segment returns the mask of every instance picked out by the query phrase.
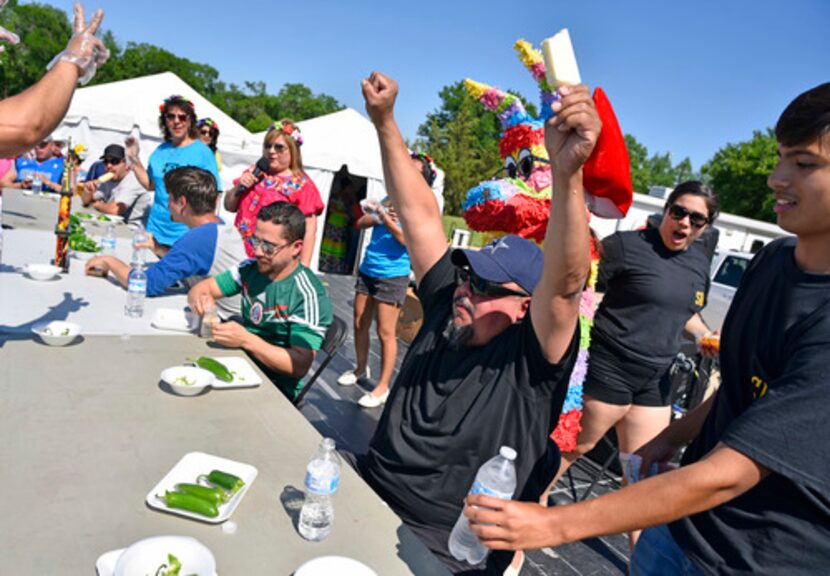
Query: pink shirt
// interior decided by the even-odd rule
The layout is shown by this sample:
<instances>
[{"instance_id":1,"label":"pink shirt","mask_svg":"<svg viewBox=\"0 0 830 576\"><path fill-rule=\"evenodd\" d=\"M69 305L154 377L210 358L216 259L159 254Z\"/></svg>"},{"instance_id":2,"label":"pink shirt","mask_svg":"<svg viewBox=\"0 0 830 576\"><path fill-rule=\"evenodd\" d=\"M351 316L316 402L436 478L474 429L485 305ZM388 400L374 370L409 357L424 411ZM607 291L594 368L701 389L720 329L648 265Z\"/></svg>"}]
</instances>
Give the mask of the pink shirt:
<instances>
[{"instance_id":1,"label":"pink shirt","mask_svg":"<svg viewBox=\"0 0 830 576\"><path fill-rule=\"evenodd\" d=\"M0 161L0 178L4 177L14 162L14 158L2 158Z\"/></svg>"},{"instance_id":2,"label":"pink shirt","mask_svg":"<svg viewBox=\"0 0 830 576\"><path fill-rule=\"evenodd\" d=\"M242 193L235 220L235 224L242 236L243 240L247 240L254 232L257 216L261 208L275 202L289 202L295 205L307 216L321 215L325 207L315 183L303 172L301 175L273 176L267 175L250 188ZM248 256L253 257L253 250L246 241L245 246ZM238 178L233 184L238 185Z\"/></svg>"}]
</instances>

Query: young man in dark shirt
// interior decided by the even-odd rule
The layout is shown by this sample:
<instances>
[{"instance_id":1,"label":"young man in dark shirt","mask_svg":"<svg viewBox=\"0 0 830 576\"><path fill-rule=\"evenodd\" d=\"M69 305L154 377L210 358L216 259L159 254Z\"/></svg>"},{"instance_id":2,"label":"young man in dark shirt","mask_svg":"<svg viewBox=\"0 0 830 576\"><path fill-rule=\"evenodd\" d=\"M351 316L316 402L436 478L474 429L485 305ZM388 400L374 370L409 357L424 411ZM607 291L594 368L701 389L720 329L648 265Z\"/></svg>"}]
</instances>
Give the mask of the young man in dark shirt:
<instances>
[{"instance_id":1,"label":"young man in dark shirt","mask_svg":"<svg viewBox=\"0 0 830 576\"><path fill-rule=\"evenodd\" d=\"M638 452L643 456L642 472L653 462L666 462L691 441L680 469L655 476L615 493L578 504L547 509L525 503L501 501L478 495L468 498L465 512L473 521L474 531L485 544L496 549L529 549L557 545L589 537L651 527L643 533L631 560L631 574L824 574L830 565L830 421L825 413L830 405L830 236L830 82L802 94L789 105L778 121L779 162L768 181L772 191L779 226L797 236L775 241L760 251L746 272L724 323L721 350L722 385L717 393L689 415L676 422Z\"/></svg>"},{"instance_id":2,"label":"young man in dark shirt","mask_svg":"<svg viewBox=\"0 0 830 576\"><path fill-rule=\"evenodd\" d=\"M581 167L592 151L602 126L586 86L560 88L561 100L554 104L555 117L547 122L545 140L553 169L553 196L544 252L532 243L516 236L504 236L479 251L448 251L439 210L431 190L414 167L392 114L398 84L375 72L363 84L366 108L378 132L388 193L400 218L425 313L424 324L403 362L367 455L358 461L363 476L418 535L454 571L470 570L471 566L454 560L447 551L447 540L479 467L507 444L517 449L517 498L537 499L559 462L546 461L549 435L557 422L578 348L578 304L589 266L589 236ZM510 555L501 554L488 560L502 569L509 563Z\"/></svg>"}]
</instances>

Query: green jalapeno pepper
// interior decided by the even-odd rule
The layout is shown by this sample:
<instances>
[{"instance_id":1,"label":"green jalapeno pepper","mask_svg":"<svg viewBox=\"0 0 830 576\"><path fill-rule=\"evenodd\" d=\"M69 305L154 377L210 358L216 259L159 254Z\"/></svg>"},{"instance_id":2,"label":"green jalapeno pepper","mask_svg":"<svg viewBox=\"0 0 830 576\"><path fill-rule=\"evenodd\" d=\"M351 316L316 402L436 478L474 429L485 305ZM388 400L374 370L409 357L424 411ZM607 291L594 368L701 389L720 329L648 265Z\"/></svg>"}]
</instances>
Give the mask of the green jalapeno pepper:
<instances>
[{"instance_id":1,"label":"green jalapeno pepper","mask_svg":"<svg viewBox=\"0 0 830 576\"><path fill-rule=\"evenodd\" d=\"M232 495L241 489L246 484L240 478L232 474L217 470L213 470L207 475L203 475L199 476L199 479L206 479L209 483L227 490Z\"/></svg>"},{"instance_id":2,"label":"green jalapeno pepper","mask_svg":"<svg viewBox=\"0 0 830 576\"><path fill-rule=\"evenodd\" d=\"M223 364L212 358L203 356L191 361L192 361L198 366L210 372L220 380L226 382L231 382L234 378L230 370Z\"/></svg>"},{"instance_id":3,"label":"green jalapeno pepper","mask_svg":"<svg viewBox=\"0 0 830 576\"><path fill-rule=\"evenodd\" d=\"M212 502L191 494L187 494L173 491L166 491L164 496L157 496L169 507L188 511L212 518L216 517L219 514L217 506Z\"/></svg>"},{"instance_id":4,"label":"green jalapeno pepper","mask_svg":"<svg viewBox=\"0 0 830 576\"><path fill-rule=\"evenodd\" d=\"M204 486L199 484L185 483L180 483L175 486L176 492L193 495L213 503L218 506L228 501L228 494L221 488L215 488Z\"/></svg>"}]
</instances>

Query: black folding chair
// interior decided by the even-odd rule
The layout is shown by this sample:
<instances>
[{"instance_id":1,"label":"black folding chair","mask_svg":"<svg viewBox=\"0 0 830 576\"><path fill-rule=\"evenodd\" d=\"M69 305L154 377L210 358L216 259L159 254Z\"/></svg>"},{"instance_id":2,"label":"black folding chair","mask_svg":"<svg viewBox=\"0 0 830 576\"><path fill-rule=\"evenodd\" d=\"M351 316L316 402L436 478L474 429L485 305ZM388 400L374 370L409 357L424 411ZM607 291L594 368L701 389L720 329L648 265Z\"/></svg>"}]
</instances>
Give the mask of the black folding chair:
<instances>
[{"instance_id":1,"label":"black folding chair","mask_svg":"<svg viewBox=\"0 0 830 576\"><path fill-rule=\"evenodd\" d=\"M324 356L318 367L310 377L305 381L303 386L293 399L293 404L298 407L302 402L305 396L344 343L348 333L348 327L345 321L334 314L333 320L326 332L320 351Z\"/></svg>"}]
</instances>

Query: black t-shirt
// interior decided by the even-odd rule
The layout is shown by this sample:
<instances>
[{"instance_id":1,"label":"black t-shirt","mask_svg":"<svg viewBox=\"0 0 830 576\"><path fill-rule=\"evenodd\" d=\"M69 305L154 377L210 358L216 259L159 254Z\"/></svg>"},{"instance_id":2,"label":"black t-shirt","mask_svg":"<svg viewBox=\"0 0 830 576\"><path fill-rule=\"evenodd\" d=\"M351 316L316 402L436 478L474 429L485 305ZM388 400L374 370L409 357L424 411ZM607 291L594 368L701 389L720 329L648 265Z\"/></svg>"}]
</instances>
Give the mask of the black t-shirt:
<instances>
[{"instance_id":1,"label":"black t-shirt","mask_svg":"<svg viewBox=\"0 0 830 576\"><path fill-rule=\"evenodd\" d=\"M689 557L705 571L721 574L818 574L830 572L830 358L830 276L803 273L794 261L794 237L773 242L756 255L746 272L725 320L721 342L721 387L700 434L685 453L683 464L697 462L720 441L771 470L772 474L744 494L720 506L670 524L671 533Z\"/></svg>"},{"instance_id":2,"label":"black t-shirt","mask_svg":"<svg viewBox=\"0 0 830 576\"><path fill-rule=\"evenodd\" d=\"M709 260L703 249L695 243L686 251L672 251L665 247L656 228L648 228L643 230L619 232L603 239L597 289L605 294L595 316L592 338L597 344L609 346L630 358L652 365L663 365L672 361L680 347L680 338L685 323L704 307L709 288Z\"/></svg>"},{"instance_id":3,"label":"black t-shirt","mask_svg":"<svg viewBox=\"0 0 830 576\"><path fill-rule=\"evenodd\" d=\"M451 348L443 333L451 316L454 287L454 270L448 251L421 280L418 293L424 308L424 323L406 355L362 467L362 474L399 515L408 522L449 531L461 513L464 499L480 466L507 444L517 450L517 497L533 501L544 488L529 481L543 463L549 435L557 423L578 349L579 333L577 325L570 347L560 363L554 366L545 359L528 314L482 347Z\"/></svg>"}]
</instances>

